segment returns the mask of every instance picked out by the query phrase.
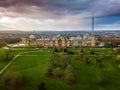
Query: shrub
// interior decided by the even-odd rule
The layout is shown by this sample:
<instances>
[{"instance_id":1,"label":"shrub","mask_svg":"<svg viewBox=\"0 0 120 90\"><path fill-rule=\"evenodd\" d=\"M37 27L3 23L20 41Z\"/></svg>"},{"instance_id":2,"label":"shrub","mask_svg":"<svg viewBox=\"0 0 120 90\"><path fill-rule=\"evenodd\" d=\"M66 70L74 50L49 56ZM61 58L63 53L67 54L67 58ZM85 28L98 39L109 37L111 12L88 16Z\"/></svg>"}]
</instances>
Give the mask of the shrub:
<instances>
[{"instance_id":1,"label":"shrub","mask_svg":"<svg viewBox=\"0 0 120 90\"><path fill-rule=\"evenodd\" d=\"M92 50L90 53L91 54L95 54Z\"/></svg>"},{"instance_id":2,"label":"shrub","mask_svg":"<svg viewBox=\"0 0 120 90\"><path fill-rule=\"evenodd\" d=\"M117 55L117 60L120 61L120 55Z\"/></svg>"},{"instance_id":3,"label":"shrub","mask_svg":"<svg viewBox=\"0 0 120 90\"><path fill-rule=\"evenodd\" d=\"M66 64L65 60L61 59L58 66L63 67L63 68L66 67L67 62Z\"/></svg>"},{"instance_id":4,"label":"shrub","mask_svg":"<svg viewBox=\"0 0 120 90\"><path fill-rule=\"evenodd\" d=\"M86 56L86 64L90 64L90 60L89 56Z\"/></svg>"},{"instance_id":5,"label":"shrub","mask_svg":"<svg viewBox=\"0 0 120 90\"><path fill-rule=\"evenodd\" d=\"M66 82L69 84L74 84L75 82L75 78L73 74L74 73L68 73L65 78Z\"/></svg>"},{"instance_id":6,"label":"shrub","mask_svg":"<svg viewBox=\"0 0 120 90\"><path fill-rule=\"evenodd\" d=\"M98 59L96 60L99 66L99 67L103 67L102 62L102 60L100 59Z\"/></svg>"},{"instance_id":7,"label":"shrub","mask_svg":"<svg viewBox=\"0 0 120 90\"><path fill-rule=\"evenodd\" d=\"M55 52L61 52L65 50L61 47L56 47L55 50Z\"/></svg>"},{"instance_id":8,"label":"shrub","mask_svg":"<svg viewBox=\"0 0 120 90\"><path fill-rule=\"evenodd\" d=\"M22 83L22 77L20 73L18 72L13 71L9 71L4 75L3 76L1 79L1 83L4 88L9 89L15 89L19 87Z\"/></svg>"},{"instance_id":9,"label":"shrub","mask_svg":"<svg viewBox=\"0 0 120 90\"><path fill-rule=\"evenodd\" d=\"M69 55L73 55L75 53L71 51L70 53L69 51Z\"/></svg>"},{"instance_id":10,"label":"shrub","mask_svg":"<svg viewBox=\"0 0 120 90\"><path fill-rule=\"evenodd\" d=\"M4 38L0 39L0 48L7 45L6 41L4 40L2 39Z\"/></svg>"},{"instance_id":11,"label":"shrub","mask_svg":"<svg viewBox=\"0 0 120 90\"><path fill-rule=\"evenodd\" d=\"M56 68L53 72L54 77L58 78L62 78L63 74L61 68L57 67L59 68Z\"/></svg>"},{"instance_id":12,"label":"shrub","mask_svg":"<svg viewBox=\"0 0 120 90\"><path fill-rule=\"evenodd\" d=\"M82 59L81 56L75 56L77 57L73 60L77 61L80 61Z\"/></svg>"},{"instance_id":13,"label":"shrub","mask_svg":"<svg viewBox=\"0 0 120 90\"><path fill-rule=\"evenodd\" d=\"M65 68L69 63L68 57L64 55L65 56L61 56L61 58L59 62L59 66L63 68Z\"/></svg>"},{"instance_id":14,"label":"shrub","mask_svg":"<svg viewBox=\"0 0 120 90\"><path fill-rule=\"evenodd\" d=\"M81 52L84 52L82 49Z\"/></svg>"},{"instance_id":15,"label":"shrub","mask_svg":"<svg viewBox=\"0 0 120 90\"><path fill-rule=\"evenodd\" d=\"M46 90L45 85L45 83L43 81L42 83L38 85L38 90Z\"/></svg>"},{"instance_id":16,"label":"shrub","mask_svg":"<svg viewBox=\"0 0 120 90\"><path fill-rule=\"evenodd\" d=\"M65 55L55 54L51 56L50 59L51 59L50 62L51 62L53 66L63 67L63 68L67 66L69 62L68 58L69 57Z\"/></svg>"},{"instance_id":17,"label":"shrub","mask_svg":"<svg viewBox=\"0 0 120 90\"><path fill-rule=\"evenodd\" d=\"M65 70L65 73L68 74L69 72L73 72L73 68L72 65L69 64L69 66L68 64Z\"/></svg>"},{"instance_id":18,"label":"shrub","mask_svg":"<svg viewBox=\"0 0 120 90\"><path fill-rule=\"evenodd\" d=\"M12 60L13 57L11 56L9 51L5 51L4 53L0 54L0 60L7 61Z\"/></svg>"},{"instance_id":19,"label":"shrub","mask_svg":"<svg viewBox=\"0 0 120 90\"><path fill-rule=\"evenodd\" d=\"M3 56L5 61L6 59L8 61L12 59L12 56L11 56L9 51L6 51Z\"/></svg>"},{"instance_id":20,"label":"shrub","mask_svg":"<svg viewBox=\"0 0 120 90\"><path fill-rule=\"evenodd\" d=\"M82 60L83 60L85 56L83 55L85 54L80 54L79 59Z\"/></svg>"},{"instance_id":21,"label":"shrub","mask_svg":"<svg viewBox=\"0 0 120 90\"><path fill-rule=\"evenodd\" d=\"M58 52L57 48L55 48L55 52Z\"/></svg>"},{"instance_id":22,"label":"shrub","mask_svg":"<svg viewBox=\"0 0 120 90\"><path fill-rule=\"evenodd\" d=\"M116 52L120 52L120 48L116 48L114 49Z\"/></svg>"},{"instance_id":23,"label":"shrub","mask_svg":"<svg viewBox=\"0 0 120 90\"><path fill-rule=\"evenodd\" d=\"M64 52L67 52L67 49L65 47Z\"/></svg>"}]
</instances>

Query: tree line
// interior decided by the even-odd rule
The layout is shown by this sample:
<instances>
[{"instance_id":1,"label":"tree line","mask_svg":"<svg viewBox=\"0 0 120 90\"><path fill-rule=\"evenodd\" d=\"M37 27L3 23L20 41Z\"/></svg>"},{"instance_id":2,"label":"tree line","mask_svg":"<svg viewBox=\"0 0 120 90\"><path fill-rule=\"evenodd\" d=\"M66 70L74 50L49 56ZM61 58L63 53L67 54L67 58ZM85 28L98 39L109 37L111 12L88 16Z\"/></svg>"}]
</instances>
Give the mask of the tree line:
<instances>
[{"instance_id":1,"label":"tree line","mask_svg":"<svg viewBox=\"0 0 120 90\"><path fill-rule=\"evenodd\" d=\"M21 38L15 38L11 37L13 38L9 37L0 37L0 47L6 46L7 44L11 44L16 43L21 41Z\"/></svg>"}]
</instances>

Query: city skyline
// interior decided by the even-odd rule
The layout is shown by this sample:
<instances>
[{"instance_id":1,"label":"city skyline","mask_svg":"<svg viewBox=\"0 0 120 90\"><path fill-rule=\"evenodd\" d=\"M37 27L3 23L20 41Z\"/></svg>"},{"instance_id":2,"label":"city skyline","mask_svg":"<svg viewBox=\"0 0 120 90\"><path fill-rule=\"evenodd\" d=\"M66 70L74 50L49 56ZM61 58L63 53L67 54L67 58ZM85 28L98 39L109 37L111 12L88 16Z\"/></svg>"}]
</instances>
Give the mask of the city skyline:
<instances>
[{"instance_id":1,"label":"city skyline","mask_svg":"<svg viewBox=\"0 0 120 90\"><path fill-rule=\"evenodd\" d=\"M81 30L91 30L92 28L92 15L94 15L95 19L95 30L120 30L120 7L119 9L120 4L120 0L108 0L106 4L106 1L104 0L95 0L97 1L89 0L59 0L61 1L53 0L3 0L5 1L0 1L0 31L6 30L10 30L17 31L15 30L28 31L36 30L43 31L62 31Z\"/></svg>"}]
</instances>

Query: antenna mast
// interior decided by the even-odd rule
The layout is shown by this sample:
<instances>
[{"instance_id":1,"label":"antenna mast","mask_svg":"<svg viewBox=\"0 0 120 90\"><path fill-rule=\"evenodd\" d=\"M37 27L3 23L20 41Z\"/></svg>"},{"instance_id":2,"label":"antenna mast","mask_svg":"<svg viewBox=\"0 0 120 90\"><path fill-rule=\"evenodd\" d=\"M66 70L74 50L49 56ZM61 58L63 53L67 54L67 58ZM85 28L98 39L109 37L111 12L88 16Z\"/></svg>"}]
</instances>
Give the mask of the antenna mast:
<instances>
[{"instance_id":1,"label":"antenna mast","mask_svg":"<svg viewBox=\"0 0 120 90\"><path fill-rule=\"evenodd\" d=\"M92 15L92 31L91 35L94 36L94 15Z\"/></svg>"}]
</instances>

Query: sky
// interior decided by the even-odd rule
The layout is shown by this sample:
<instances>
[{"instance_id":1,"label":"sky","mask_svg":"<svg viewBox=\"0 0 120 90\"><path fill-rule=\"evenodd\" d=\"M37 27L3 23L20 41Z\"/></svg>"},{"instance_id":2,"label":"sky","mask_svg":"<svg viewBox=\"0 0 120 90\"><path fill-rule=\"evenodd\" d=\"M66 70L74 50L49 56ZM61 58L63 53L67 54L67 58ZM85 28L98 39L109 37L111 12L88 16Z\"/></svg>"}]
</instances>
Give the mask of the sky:
<instances>
[{"instance_id":1,"label":"sky","mask_svg":"<svg viewBox=\"0 0 120 90\"><path fill-rule=\"evenodd\" d=\"M91 30L91 24L92 20L91 19L92 15L94 15L95 21L95 30L120 30L120 0L0 0L0 30L2 31L9 30L13 30L34 31L38 31L36 30L43 31L47 31L54 30L58 31L77 30Z\"/></svg>"}]
</instances>

